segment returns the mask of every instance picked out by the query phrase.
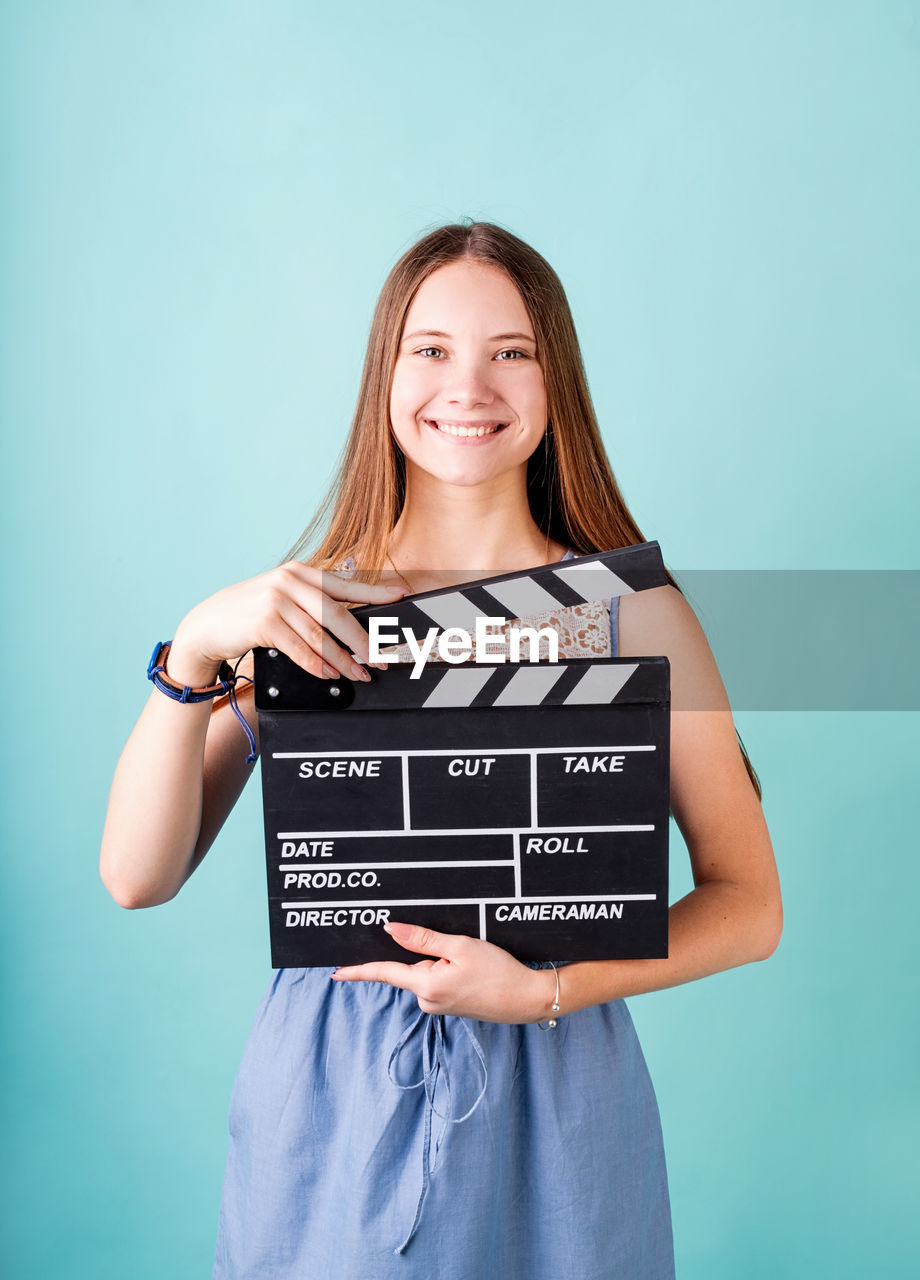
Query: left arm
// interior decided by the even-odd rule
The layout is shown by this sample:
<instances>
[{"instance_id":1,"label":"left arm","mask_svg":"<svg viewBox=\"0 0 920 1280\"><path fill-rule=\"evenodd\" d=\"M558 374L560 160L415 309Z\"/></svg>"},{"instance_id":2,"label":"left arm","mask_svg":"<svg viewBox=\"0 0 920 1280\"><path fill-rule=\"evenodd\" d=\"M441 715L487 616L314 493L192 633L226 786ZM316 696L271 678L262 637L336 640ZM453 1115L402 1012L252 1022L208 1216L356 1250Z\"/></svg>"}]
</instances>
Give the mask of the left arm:
<instances>
[{"instance_id":1,"label":"left arm","mask_svg":"<svg viewBox=\"0 0 920 1280\"><path fill-rule=\"evenodd\" d=\"M763 811L743 762L726 693L706 638L690 605L673 587L665 586L620 599L620 656L665 653L671 664L671 810L688 848L695 887L669 911L669 953L667 958L586 962L564 968L565 1008L574 1009L607 1000L670 987L749 962L769 958L778 944L782 929L782 908L776 865Z\"/></svg>"},{"instance_id":2,"label":"left arm","mask_svg":"<svg viewBox=\"0 0 920 1280\"><path fill-rule=\"evenodd\" d=\"M713 655L691 607L675 589L667 585L620 599L620 657L665 654L671 665L670 780L672 813L688 847L695 888L669 910L669 953L666 958L577 962L560 969L562 1016L591 1005L680 984L773 954L782 930L781 898L773 851L763 812L742 760L729 704ZM533 1022L548 1017L556 985L552 971L530 969L496 946L480 940L396 924L388 931L406 949L440 957L411 964L384 962L339 969L336 979L380 981L414 991L423 1011L461 1015L488 1021Z\"/></svg>"}]
</instances>

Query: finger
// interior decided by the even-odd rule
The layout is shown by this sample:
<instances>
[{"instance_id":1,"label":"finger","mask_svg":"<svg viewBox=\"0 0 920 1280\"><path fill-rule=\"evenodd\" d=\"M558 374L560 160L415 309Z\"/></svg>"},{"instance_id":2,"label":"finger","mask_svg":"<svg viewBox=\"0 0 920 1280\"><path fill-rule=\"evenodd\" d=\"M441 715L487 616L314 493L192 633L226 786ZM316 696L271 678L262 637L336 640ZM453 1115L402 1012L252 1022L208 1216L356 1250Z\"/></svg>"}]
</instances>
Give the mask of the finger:
<instances>
[{"instance_id":1,"label":"finger","mask_svg":"<svg viewBox=\"0 0 920 1280\"><path fill-rule=\"evenodd\" d=\"M370 675L319 623L313 615L300 608L295 601L288 599L280 602L279 611L281 617L291 630L297 632L309 648L320 655L322 660L333 672L334 677L340 675L354 681L370 681Z\"/></svg>"},{"instance_id":2,"label":"finger","mask_svg":"<svg viewBox=\"0 0 920 1280\"><path fill-rule=\"evenodd\" d=\"M417 993L416 988L418 979L417 966L392 961L390 962L374 962L339 968L331 977L337 981L364 981L381 983Z\"/></svg>"},{"instance_id":3,"label":"finger","mask_svg":"<svg viewBox=\"0 0 920 1280\"><path fill-rule=\"evenodd\" d=\"M319 588L289 578L286 595L306 617L302 621L289 610L281 610L288 624L298 631L314 650L322 653L326 661L349 678L364 679L360 666L355 667L351 654L356 654L359 662L370 662L369 634L351 612L322 592ZM340 647L332 637L337 637L345 647Z\"/></svg>"},{"instance_id":4,"label":"finger","mask_svg":"<svg viewBox=\"0 0 920 1280\"><path fill-rule=\"evenodd\" d=\"M396 922L390 922L382 926L401 947L408 950L449 960L455 957L462 945L470 940L464 935L442 933L420 926Z\"/></svg>"},{"instance_id":5,"label":"finger","mask_svg":"<svg viewBox=\"0 0 920 1280\"><path fill-rule=\"evenodd\" d=\"M276 648L309 673L321 679L336 679L340 674L338 670L324 662L322 654L311 647L296 630L287 624L283 617L278 617L273 628L271 636L266 642L265 647Z\"/></svg>"},{"instance_id":6,"label":"finger","mask_svg":"<svg viewBox=\"0 0 920 1280\"><path fill-rule=\"evenodd\" d=\"M318 587L330 597L357 603L382 604L406 594L406 587L401 584L372 584L350 578L344 578L334 571L319 569L296 560L287 562L284 567L296 574L303 582Z\"/></svg>"},{"instance_id":7,"label":"finger","mask_svg":"<svg viewBox=\"0 0 920 1280\"><path fill-rule=\"evenodd\" d=\"M322 577L321 582L322 590L332 598L346 600L353 603L384 604L407 593L407 588L400 583L374 584L352 579L343 579L333 571L321 571Z\"/></svg>"},{"instance_id":8,"label":"finger","mask_svg":"<svg viewBox=\"0 0 920 1280\"><path fill-rule=\"evenodd\" d=\"M320 594L319 614L315 613L323 627L338 639L361 663L368 663L370 659L370 637L363 623L346 607L326 594Z\"/></svg>"}]
</instances>

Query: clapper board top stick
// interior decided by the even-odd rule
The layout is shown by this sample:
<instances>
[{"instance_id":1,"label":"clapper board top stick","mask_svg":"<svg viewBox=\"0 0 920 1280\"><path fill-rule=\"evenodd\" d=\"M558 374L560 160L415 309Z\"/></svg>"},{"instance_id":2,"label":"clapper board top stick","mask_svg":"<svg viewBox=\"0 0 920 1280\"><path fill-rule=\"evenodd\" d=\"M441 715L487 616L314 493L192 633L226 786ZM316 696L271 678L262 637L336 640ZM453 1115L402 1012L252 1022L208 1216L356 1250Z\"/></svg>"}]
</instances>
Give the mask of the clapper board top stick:
<instances>
[{"instance_id":1,"label":"clapper board top stick","mask_svg":"<svg viewBox=\"0 0 920 1280\"><path fill-rule=\"evenodd\" d=\"M429 664L414 677L406 663L372 674L371 683L318 680L274 650L256 650L255 682L260 727L272 966L332 965L406 956L381 928L391 919L486 938L524 960L568 960L667 955L669 672L666 657ZM520 618L666 583L658 544L647 543L355 610L364 624L377 613L419 632L457 626L474 631L476 616Z\"/></svg>"},{"instance_id":2,"label":"clapper board top stick","mask_svg":"<svg viewBox=\"0 0 920 1280\"><path fill-rule=\"evenodd\" d=\"M658 543L650 542L610 552L596 553L539 567L523 573L508 573L454 587L421 593L381 606L364 606L353 610L354 614L365 626L374 615L397 618L400 630L410 626L418 636L433 628L461 627L472 633L477 617L525 618L575 605L610 599L651 587L665 585L668 581Z\"/></svg>"}]
</instances>

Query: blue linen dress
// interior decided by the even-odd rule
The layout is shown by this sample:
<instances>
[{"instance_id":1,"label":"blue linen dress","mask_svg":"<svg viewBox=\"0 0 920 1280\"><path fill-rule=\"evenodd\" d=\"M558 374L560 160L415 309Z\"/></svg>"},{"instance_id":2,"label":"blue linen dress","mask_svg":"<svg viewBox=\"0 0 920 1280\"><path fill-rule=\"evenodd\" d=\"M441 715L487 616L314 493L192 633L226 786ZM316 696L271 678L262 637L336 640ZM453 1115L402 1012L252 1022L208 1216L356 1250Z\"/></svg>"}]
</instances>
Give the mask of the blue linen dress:
<instances>
[{"instance_id":1,"label":"blue linen dress","mask_svg":"<svg viewBox=\"0 0 920 1280\"><path fill-rule=\"evenodd\" d=\"M421 1014L410 992L373 983L334 984L332 967L276 970L259 1007L232 1092L229 1144L212 1280L660 1280L674 1277L669 1195L657 1102L630 1014L622 999L561 1016L553 1030ZM616 654L616 601L611 602L611 652Z\"/></svg>"}]
</instances>

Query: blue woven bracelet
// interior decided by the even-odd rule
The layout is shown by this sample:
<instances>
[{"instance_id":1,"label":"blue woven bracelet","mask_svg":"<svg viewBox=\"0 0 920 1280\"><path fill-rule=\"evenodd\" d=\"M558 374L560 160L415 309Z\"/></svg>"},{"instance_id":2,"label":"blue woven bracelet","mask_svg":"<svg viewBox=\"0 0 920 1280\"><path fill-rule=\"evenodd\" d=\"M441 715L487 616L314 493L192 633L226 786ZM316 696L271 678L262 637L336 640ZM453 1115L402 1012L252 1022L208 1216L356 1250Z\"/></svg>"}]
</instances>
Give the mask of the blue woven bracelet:
<instances>
[{"instance_id":1,"label":"blue woven bracelet","mask_svg":"<svg viewBox=\"0 0 920 1280\"><path fill-rule=\"evenodd\" d=\"M203 687L182 686L173 681L166 672L165 661L171 646L171 642L157 642L148 665L147 678L165 695L181 703L198 703L229 694L230 705L246 735L250 749L246 759L247 764L255 763L257 756L255 736L239 707L235 690L239 679L252 683L248 676L238 677L228 662L224 661L220 665L217 683Z\"/></svg>"},{"instance_id":2,"label":"blue woven bracelet","mask_svg":"<svg viewBox=\"0 0 920 1280\"><path fill-rule=\"evenodd\" d=\"M183 686L173 681L166 671L165 663L172 642L159 642L154 648L147 670L147 678L162 692L167 696L182 703L195 703L210 700L228 693L235 687L236 679L228 663L222 661L218 674L218 682L212 685L201 687Z\"/></svg>"}]
</instances>

